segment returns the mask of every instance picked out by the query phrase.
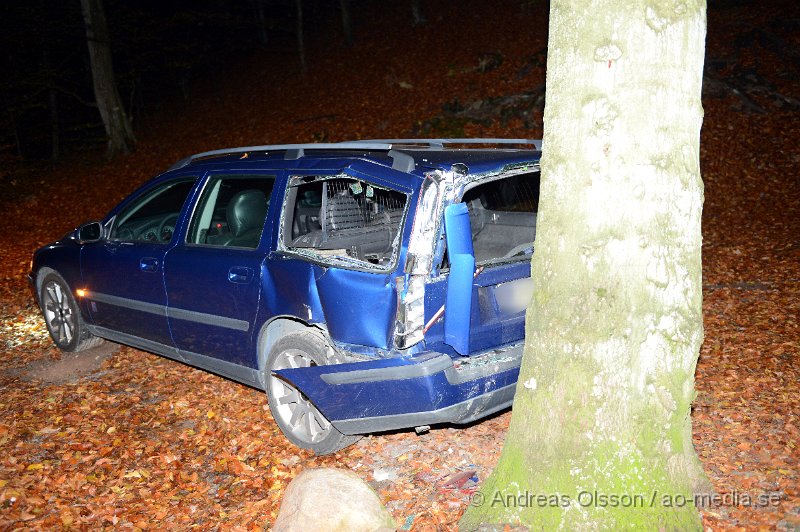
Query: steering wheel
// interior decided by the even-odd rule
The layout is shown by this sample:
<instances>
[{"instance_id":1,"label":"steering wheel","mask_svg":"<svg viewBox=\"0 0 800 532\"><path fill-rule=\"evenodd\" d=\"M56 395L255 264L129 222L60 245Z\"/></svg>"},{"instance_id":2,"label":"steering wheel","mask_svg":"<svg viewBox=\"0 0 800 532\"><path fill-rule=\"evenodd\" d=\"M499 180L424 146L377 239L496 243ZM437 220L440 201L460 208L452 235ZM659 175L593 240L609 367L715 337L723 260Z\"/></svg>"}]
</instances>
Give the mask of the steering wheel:
<instances>
[{"instance_id":1,"label":"steering wheel","mask_svg":"<svg viewBox=\"0 0 800 532\"><path fill-rule=\"evenodd\" d=\"M165 216L161 221L158 226L156 234L159 241L164 242L168 242L172 237L174 231L174 227L175 223L178 219L179 213L170 213ZM164 229L171 225L172 226L167 237L164 237Z\"/></svg>"}]
</instances>

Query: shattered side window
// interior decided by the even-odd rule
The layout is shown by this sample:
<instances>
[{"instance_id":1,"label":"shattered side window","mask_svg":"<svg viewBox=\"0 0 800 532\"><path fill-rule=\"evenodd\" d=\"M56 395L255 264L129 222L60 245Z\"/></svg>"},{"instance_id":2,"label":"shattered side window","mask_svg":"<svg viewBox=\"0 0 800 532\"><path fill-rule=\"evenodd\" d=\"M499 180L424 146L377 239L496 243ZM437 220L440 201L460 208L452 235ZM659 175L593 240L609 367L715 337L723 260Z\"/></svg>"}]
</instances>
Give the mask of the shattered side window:
<instances>
[{"instance_id":1,"label":"shattered side window","mask_svg":"<svg viewBox=\"0 0 800 532\"><path fill-rule=\"evenodd\" d=\"M282 234L282 248L323 262L366 269L388 270L396 258L407 199L406 194L347 177L338 177L328 179L309 177L291 179L285 207Z\"/></svg>"},{"instance_id":2,"label":"shattered side window","mask_svg":"<svg viewBox=\"0 0 800 532\"><path fill-rule=\"evenodd\" d=\"M476 265L529 260L533 252L539 196L539 171L519 174L478 184L465 191L462 200L468 207Z\"/></svg>"}]
</instances>

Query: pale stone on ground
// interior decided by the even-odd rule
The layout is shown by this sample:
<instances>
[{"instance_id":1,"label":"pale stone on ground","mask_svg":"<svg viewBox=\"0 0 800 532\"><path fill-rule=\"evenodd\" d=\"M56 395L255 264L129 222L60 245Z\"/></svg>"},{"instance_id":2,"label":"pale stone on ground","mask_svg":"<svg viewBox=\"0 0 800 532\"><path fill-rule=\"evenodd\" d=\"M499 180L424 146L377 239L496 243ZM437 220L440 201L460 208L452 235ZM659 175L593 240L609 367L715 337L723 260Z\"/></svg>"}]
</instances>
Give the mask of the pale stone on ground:
<instances>
[{"instance_id":1,"label":"pale stone on ground","mask_svg":"<svg viewBox=\"0 0 800 532\"><path fill-rule=\"evenodd\" d=\"M305 470L291 482L285 491L278 516L272 528L274 532L306 530L347 531L381 531L396 530L396 525L390 513L384 508L375 492L353 472L329 468Z\"/></svg>"}]
</instances>

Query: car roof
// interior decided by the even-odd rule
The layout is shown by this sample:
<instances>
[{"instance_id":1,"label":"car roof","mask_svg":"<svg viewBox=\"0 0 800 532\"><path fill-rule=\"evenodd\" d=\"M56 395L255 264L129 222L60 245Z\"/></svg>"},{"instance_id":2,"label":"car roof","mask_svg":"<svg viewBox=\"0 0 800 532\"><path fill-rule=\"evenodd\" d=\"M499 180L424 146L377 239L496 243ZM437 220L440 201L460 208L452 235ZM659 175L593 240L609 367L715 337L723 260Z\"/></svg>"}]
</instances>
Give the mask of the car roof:
<instances>
[{"instance_id":1,"label":"car roof","mask_svg":"<svg viewBox=\"0 0 800 532\"><path fill-rule=\"evenodd\" d=\"M477 174L496 170L500 165L504 166L538 161L541 155L541 141L528 139L391 139L332 143L273 145L241 147L198 153L175 163L169 170L185 168L204 170L220 169L243 170L264 167L277 169L310 170L340 170L362 160L421 178L425 172L438 169L448 170L455 164L466 165L469 173ZM475 148L464 146L481 146ZM527 145L526 149L518 148Z\"/></svg>"}]
</instances>

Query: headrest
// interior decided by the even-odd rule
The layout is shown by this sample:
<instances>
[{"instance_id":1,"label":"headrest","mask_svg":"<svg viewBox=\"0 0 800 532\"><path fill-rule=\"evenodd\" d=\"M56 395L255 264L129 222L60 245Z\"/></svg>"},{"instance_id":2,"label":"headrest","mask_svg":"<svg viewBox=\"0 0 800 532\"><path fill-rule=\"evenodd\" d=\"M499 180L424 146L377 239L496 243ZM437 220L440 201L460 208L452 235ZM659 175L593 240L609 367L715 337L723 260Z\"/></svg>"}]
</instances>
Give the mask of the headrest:
<instances>
[{"instance_id":1,"label":"headrest","mask_svg":"<svg viewBox=\"0 0 800 532\"><path fill-rule=\"evenodd\" d=\"M227 206L226 215L228 222L230 232L235 236L240 236L247 231L253 229L262 227L265 220L268 208L268 202L265 195L262 191L255 189L240 191L231 199Z\"/></svg>"}]
</instances>

